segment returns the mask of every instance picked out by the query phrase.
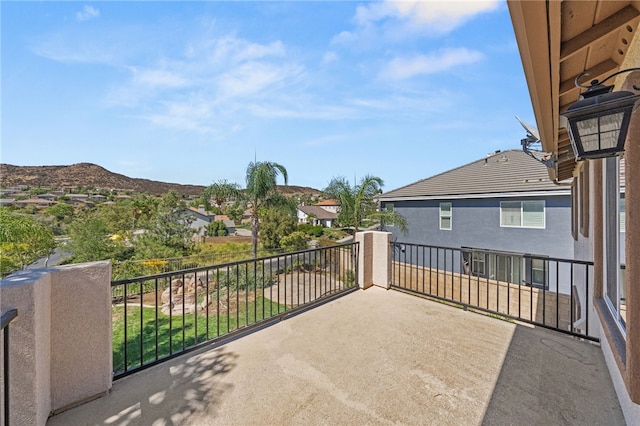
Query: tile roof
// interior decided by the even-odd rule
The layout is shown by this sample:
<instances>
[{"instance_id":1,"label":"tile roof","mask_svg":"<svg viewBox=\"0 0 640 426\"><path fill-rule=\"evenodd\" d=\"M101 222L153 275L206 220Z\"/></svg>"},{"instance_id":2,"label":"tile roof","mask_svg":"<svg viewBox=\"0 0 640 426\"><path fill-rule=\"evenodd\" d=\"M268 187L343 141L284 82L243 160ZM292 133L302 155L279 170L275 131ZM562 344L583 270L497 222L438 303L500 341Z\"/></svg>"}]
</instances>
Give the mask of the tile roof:
<instances>
[{"instance_id":1,"label":"tile roof","mask_svg":"<svg viewBox=\"0 0 640 426\"><path fill-rule=\"evenodd\" d=\"M494 153L482 159L390 191L378 196L380 200L385 201L420 198L461 198L461 196L487 196L508 193L514 193L538 191L546 192L553 191L569 191L568 186L560 186L555 184L549 179L547 168L520 150L508 150Z\"/></svg>"},{"instance_id":2,"label":"tile roof","mask_svg":"<svg viewBox=\"0 0 640 426\"><path fill-rule=\"evenodd\" d=\"M328 199L326 200L322 200L315 204L315 206L339 206L340 204L340 202L336 200L332 199Z\"/></svg>"},{"instance_id":3,"label":"tile roof","mask_svg":"<svg viewBox=\"0 0 640 426\"><path fill-rule=\"evenodd\" d=\"M316 205L310 206L298 206L298 209L308 215L314 215L317 219L321 220L325 220L336 219L338 215L334 212L328 211Z\"/></svg>"}]
</instances>

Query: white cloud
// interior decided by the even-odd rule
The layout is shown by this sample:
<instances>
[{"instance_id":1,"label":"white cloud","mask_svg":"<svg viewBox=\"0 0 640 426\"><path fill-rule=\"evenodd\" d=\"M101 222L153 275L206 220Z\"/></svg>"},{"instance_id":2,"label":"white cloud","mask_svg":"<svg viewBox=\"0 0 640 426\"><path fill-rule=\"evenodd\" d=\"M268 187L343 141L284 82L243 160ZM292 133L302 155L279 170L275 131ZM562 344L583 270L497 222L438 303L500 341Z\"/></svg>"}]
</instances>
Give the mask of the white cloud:
<instances>
[{"instance_id":1,"label":"white cloud","mask_svg":"<svg viewBox=\"0 0 640 426\"><path fill-rule=\"evenodd\" d=\"M362 27L388 18L402 19L419 26L429 26L444 33L450 31L476 15L496 9L500 3L496 0L483 0L431 1L419 0L403 1L387 1L380 3L374 3L367 6L359 6L356 11L355 22Z\"/></svg>"},{"instance_id":2,"label":"white cloud","mask_svg":"<svg viewBox=\"0 0 640 426\"><path fill-rule=\"evenodd\" d=\"M203 134L209 134L215 132L214 128L204 123L210 123L212 119L211 105L207 101L199 100L188 100L186 101L168 101L164 103L162 111L144 116L143 118L158 126L182 130L192 131Z\"/></svg>"},{"instance_id":3,"label":"white cloud","mask_svg":"<svg viewBox=\"0 0 640 426\"><path fill-rule=\"evenodd\" d=\"M227 98L244 97L257 94L267 89L274 89L290 82L302 73L302 67L295 65L276 65L258 62L247 62L223 74L217 79L218 91L223 98Z\"/></svg>"},{"instance_id":4,"label":"white cloud","mask_svg":"<svg viewBox=\"0 0 640 426\"><path fill-rule=\"evenodd\" d=\"M340 58L339 57L336 53L332 51L328 51L323 55L322 62L323 65L327 65L336 61Z\"/></svg>"},{"instance_id":5,"label":"white cloud","mask_svg":"<svg viewBox=\"0 0 640 426\"><path fill-rule=\"evenodd\" d=\"M351 31L343 31L333 38L332 43L337 44L351 44L372 40L378 37L394 40L400 40L412 34L425 32L440 35L450 32L479 14L492 11L498 8L500 1L496 0L440 0L436 1L424 0L387 0L358 6L353 18L356 28Z\"/></svg>"},{"instance_id":6,"label":"white cloud","mask_svg":"<svg viewBox=\"0 0 640 426\"><path fill-rule=\"evenodd\" d=\"M278 40L267 45L263 45L255 43L242 42L238 47L238 51L234 54L233 59L235 61L251 60L274 56L279 57L285 56L286 51L282 42Z\"/></svg>"},{"instance_id":7,"label":"white cloud","mask_svg":"<svg viewBox=\"0 0 640 426\"><path fill-rule=\"evenodd\" d=\"M485 56L480 52L463 48L457 48L455 49L443 49L436 54L426 55L417 55L409 57L397 57L390 61L383 69L380 74L384 79L398 80L407 79L419 75L424 75L440 73L459 66L472 64L481 61Z\"/></svg>"},{"instance_id":8,"label":"white cloud","mask_svg":"<svg viewBox=\"0 0 640 426\"><path fill-rule=\"evenodd\" d=\"M82 9L82 10L76 13L76 19L80 22L82 22L90 20L96 18L100 16L100 12L98 9L91 6L85 5Z\"/></svg>"}]
</instances>

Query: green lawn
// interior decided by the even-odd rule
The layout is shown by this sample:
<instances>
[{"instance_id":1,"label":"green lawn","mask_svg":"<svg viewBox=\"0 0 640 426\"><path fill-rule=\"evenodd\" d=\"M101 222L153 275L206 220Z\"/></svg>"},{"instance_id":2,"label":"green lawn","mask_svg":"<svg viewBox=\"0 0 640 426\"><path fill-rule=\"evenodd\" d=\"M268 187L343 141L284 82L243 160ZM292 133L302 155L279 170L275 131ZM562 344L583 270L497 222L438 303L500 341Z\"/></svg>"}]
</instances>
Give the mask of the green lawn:
<instances>
[{"instance_id":1,"label":"green lawn","mask_svg":"<svg viewBox=\"0 0 640 426\"><path fill-rule=\"evenodd\" d=\"M245 294L240 294L238 301L235 293L231 295L231 308L228 313L221 309L221 315L210 314L208 320L205 312L185 315L177 315L164 315L159 309L143 307L128 305L126 342L127 370L136 367L225 334L285 311L284 306L263 297L259 290L254 301L247 300ZM120 306L113 306L113 371L117 373L124 371L125 339L125 327L124 308ZM226 306L226 295L221 295L222 306ZM143 355L141 358L141 338ZM215 298L212 305L217 306ZM156 334L157 336L157 355L156 352Z\"/></svg>"}]
</instances>

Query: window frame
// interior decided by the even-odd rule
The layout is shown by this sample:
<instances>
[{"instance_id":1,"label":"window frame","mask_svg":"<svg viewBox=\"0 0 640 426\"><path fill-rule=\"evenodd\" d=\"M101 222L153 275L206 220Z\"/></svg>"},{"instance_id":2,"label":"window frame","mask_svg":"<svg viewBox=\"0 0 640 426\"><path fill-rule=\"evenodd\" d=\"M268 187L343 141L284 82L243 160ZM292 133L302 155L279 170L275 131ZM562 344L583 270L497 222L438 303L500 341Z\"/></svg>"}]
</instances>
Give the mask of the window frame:
<instances>
[{"instance_id":1,"label":"window frame","mask_svg":"<svg viewBox=\"0 0 640 426\"><path fill-rule=\"evenodd\" d=\"M452 203L450 202L440 202L439 205L439 229L442 230L452 230ZM449 220L449 228L443 227L443 219L447 219L448 218ZM443 206L445 206L448 205L448 215L442 213L447 213L447 211L443 210Z\"/></svg>"},{"instance_id":2,"label":"window frame","mask_svg":"<svg viewBox=\"0 0 640 426\"><path fill-rule=\"evenodd\" d=\"M626 233L621 232L621 200L625 198L625 211L626 209L626 195L619 180L620 170L620 157L609 157L604 160L602 185L603 189L603 236L602 247L605 255L602 274L603 278L603 298L610 314L622 336L626 339L627 326L626 321L626 314L622 313L623 304L626 312L625 286L625 278L626 272L623 268L624 263L621 254L621 246L625 243Z\"/></svg>"},{"instance_id":3,"label":"window frame","mask_svg":"<svg viewBox=\"0 0 640 426\"><path fill-rule=\"evenodd\" d=\"M508 201L500 201L500 228L514 228L537 229L546 229L546 200L536 200L514 201L510 200ZM542 226L525 225L525 211L524 207L526 203L534 204L542 203ZM504 204L519 204L520 208L520 218L519 225L510 225L504 224Z\"/></svg>"},{"instance_id":4,"label":"window frame","mask_svg":"<svg viewBox=\"0 0 640 426\"><path fill-rule=\"evenodd\" d=\"M395 203L391 202L386 202L384 208L385 212L394 212L395 208ZM386 219L384 223L384 226L389 227L394 227L394 222L390 220Z\"/></svg>"},{"instance_id":5,"label":"window frame","mask_svg":"<svg viewBox=\"0 0 640 426\"><path fill-rule=\"evenodd\" d=\"M583 165L579 173L579 203L580 207L579 216L579 225L580 233L585 237L589 237L589 170L588 161L583 163Z\"/></svg>"}]
</instances>

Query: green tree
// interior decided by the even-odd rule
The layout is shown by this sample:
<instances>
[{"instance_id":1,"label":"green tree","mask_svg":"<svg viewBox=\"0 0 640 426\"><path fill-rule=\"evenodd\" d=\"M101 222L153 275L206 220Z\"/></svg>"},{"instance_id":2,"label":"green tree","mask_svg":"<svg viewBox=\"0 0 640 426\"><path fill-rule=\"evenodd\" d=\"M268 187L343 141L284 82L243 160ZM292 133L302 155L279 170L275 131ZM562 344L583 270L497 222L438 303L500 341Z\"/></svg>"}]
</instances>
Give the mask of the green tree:
<instances>
[{"instance_id":1,"label":"green tree","mask_svg":"<svg viewBox=\"0 0 640 426\"><path fill-rule=\"evenodd\" d=\"M154 212L144 233L136 242L136 258L141 259L161 258L187 255L194 246L193 239L194 231L191 227L194 218L186 213L186 205L176 190L171 190L162 197L155 212Z\"/></svg>"},{"instance_id":2,"label":"green tree","mask_svg":"<svg viewBox=\"0 0 640 426\"><path fill-rule=\"evenodd\" d=\"M158 204L158 200L152 197L147 194L137 194L132 201L132 220L133 218L132 229L135 230L140 224L140 222L144 222L146 220L150 220L154 212L157 208Z\"/></svg>"},{"instance_id":3,"label":"green tree","mask_svg":"<svg viewBox=\"0 0 640 426\"><path fill-rule=\"evenodd\" d=\"M72 205L62 203L58 203L48 207L44 209L44 213L48 215L52 216L59 222L69 222L73 217L75 209Z\"/></svg>"},{"instance_id":4,"label":"green tree","mask_svg":"<svg viewBox=\"0 0 640 426\"><path fill-rule=\"evenodd\" d=\"M275 162L250 162L246 171L246 195L251 205L251 216L252 248L253 256L257 257L258 240L260 215L259 214L261 206L267 208L273 206L287 204L286 200L277 190L277 177L281 174L284 180L285 185L288 184L288 175L285 167Z\"/></svg>"},{"instance_id":5,"label":"green tree","mask_svg":"<svg viewBox=\"0 0 640 426\"><path fill-rule=\"evenodd\" d=\"M265 211L262 215L262 220L259 237L259 240L265 249L276 249L281 247L280 242L282 238L296 231L296 224L295 220L289 212L285 209L274 208Z\"/></svg>"},{"instance_id":6,"label":"green tree","mask_svg":"<svg viewBox=\"0 0 640 426\"><path fill-rule=\"evenodd\" d=\"M46 215L41 215L41 218L49 221L49 225L53 231L55 235L66 235L68 226L73 220L75 216L75 209L71 204L57 203L53 205L45 208L43 212Z\"/></svg>"},{"instance_id":7,"label":"green tree","mask_svg":"<svg viewBox=\"0 0 640 426\"><path fill-rule=\"evenodd\" d=\"M43 257L49 256L55 248L55 243L52 230L40 224L32 218L24 215L14 213L4 208L0 208L0 275L3 276L14 271L25 268L30 264Z\"/></svg>"},{"instance_id":8,"label":"green tree","mask_svg":"<svg viewBox=\"0 0 640 426\"><path fill-rule=\"evenodd\" d=\"M70 241L67 243L66 248L72 255L72 261L77 263L104 260L109 259L115 255L121 247L109 237L109 228L107 223L102 219L94 214L88 214L83 217L75 221L70 225L69 230Z\"/></svg>"},{"instance_id":9,"label":"green tree","mask_svg":"<svg viewBox=\"0 0 640 426\"><path fill-rule=\"evenodd\" d=\"M384 184L383 180L377 176L366 175L361 179L359 184L351 186L346 178L342 177L336 177L332 179L327 187L324 191L333 198L340 202L340 211L338 215L338 222L343 226L352 226L354 230L354 234L358 231L363 219L368 218L394 223L405 233L407 226L406 219L397 213L392 211L376 211L376 204L374 198L377 194L381 193L381 189Z\"/></svg>"},{"instance_id":10,"label":"green tree","mask_svg":"<svg viewBox=\"0 0 640 426\"><path fill-rule=\"evenodd\" d=\"M241 221L243 215L246 208L246 204L242 202L237 200L233 204L228 206L224 209L224 213L233 221Z\"/></svg>"},{"instance_id":11,"label":"green tree","mask_svg":"<svg viewBox=\"0 0 640 426\"><path fill-rule=\"evenodd\" d=\"M225 179L213 183L203 190L203 199L205 208L208 212L211 208L210 200L213 199L216 205L217 213L220 213L224 202L233 198L237 198L241 196L240 188L238 184L229 182Z\"/></svg>"},{"instance_id":12,"label":"green tree","mask_svg":"<svg viewBox=\"0 0 640 426\"><path fill-rule=\"evenodd\" d=\"M134 215L134 206L132 200L123 200L110 204L102 204L96 210L95 214L105 222L109 233L114 234L125 235L130 233L132 225L132 218Z\"/></svg>"}]
</instances>

